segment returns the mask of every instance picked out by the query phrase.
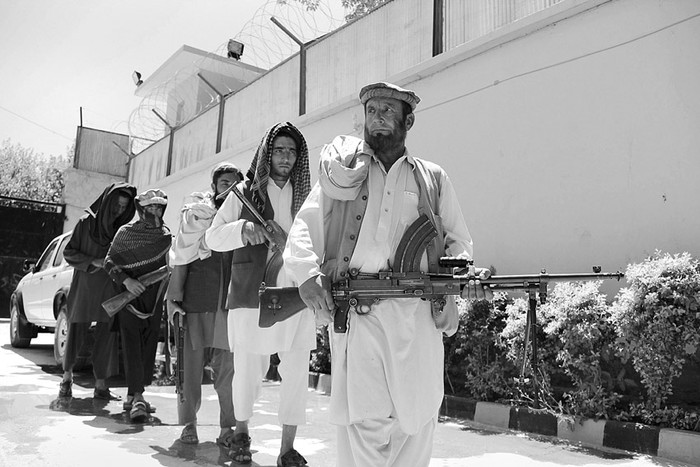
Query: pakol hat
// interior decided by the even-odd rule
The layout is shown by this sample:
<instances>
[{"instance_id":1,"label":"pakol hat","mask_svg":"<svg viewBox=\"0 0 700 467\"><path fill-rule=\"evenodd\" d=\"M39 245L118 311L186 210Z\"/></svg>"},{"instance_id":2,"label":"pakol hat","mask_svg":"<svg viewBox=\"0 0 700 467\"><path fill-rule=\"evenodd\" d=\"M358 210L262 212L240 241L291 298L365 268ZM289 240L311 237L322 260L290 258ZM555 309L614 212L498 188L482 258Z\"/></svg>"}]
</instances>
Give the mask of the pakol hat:
<instances>
[{"instance_id":1,"label":"pakol hat","mask_svg":"<svg viewBox=\"0 0 700 467\"><path fill-rule=\"evenodd\" d=\"M393 98L408 103L413 112L420 101L420 98L412 91L387 82L377 82L364 86L360 91L359 96L360 100L363 105L370 99L376 97L380 97Z\"/></svg>"},{"instance_id":2,"label":"pakol hat","mask_svg":"<svg viewBox=\"0 0 700 467\"><path fill-rule=\"evenodd\" d=\"M213 179L215 174L220 173L239 173L241 180L243 177L240 170L234 163L224 161L216 165L211 171L210 178Z\"/></svg>"},{"instance_id":3,"label":"pakol hat","mask_svg":"<svg viewBox=\"0 0 700 467\"><path fill-rule=\"evenodd\" d=\"M163 205L168 205L167 197L166 193L159 189L149 189L139 194L136 198L137 203L142 207L154 204Z\"/></svg>"}]
</instances>

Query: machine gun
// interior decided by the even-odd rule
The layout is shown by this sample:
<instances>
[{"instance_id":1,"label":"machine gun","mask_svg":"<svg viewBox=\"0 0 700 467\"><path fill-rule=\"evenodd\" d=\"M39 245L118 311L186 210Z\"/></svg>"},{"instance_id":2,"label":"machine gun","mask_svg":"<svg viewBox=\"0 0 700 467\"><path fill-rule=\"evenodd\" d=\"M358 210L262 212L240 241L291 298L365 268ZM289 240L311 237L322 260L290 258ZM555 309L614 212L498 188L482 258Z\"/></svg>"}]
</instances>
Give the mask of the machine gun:
<instances>
[{"instance_id":1,"label":"machine gun","mask_svg":"<svg viewBox=\"0 0 700 467\"><path fill-rule=\"evenodd\" d=\"M275 284L277 276L283 265L283 260L282 255L287 239L287 234L275 224L264 219L253 204L248 200L234 184L217 196L217 199L225 199L231 191L258 221L273 240L268 242L268 247L273 251L273 255L267 263L264 276L266 284Z\"/></svg>"},{"instance_id":2,"label":"machine gun","mask_svg":"<svg viewBox=\"0 0 700 467\"><path fill-rule=\"evenodd\" d=\"M445 267L452 266L455 271L451 274L383 271L371 276L361 276L354 271L350 271L350 277L333 283L330 291L336 305L333 328L335 332L346 333L348 312L352 311L361 314L368 312L373 304L385 299L394 298L420 298L425 300L438 301L440 305L444 305L446 295L460 295L464 286L474 279L472 260L458 258L444 257L440 259L440 266ZM621 272L608 273L595 266L592 273L556 274L549 274L544 270L538 274L526 275L496 275L480 281L484 286L488 285L493 291L522 290L532 295L539 294L540 303L546 302L548 284L552 282L563 282L614 279L620 279L625 275ZM259 326L268 327L276 322L289 318L306 307L295 287L268 287L263 283L260 289L260 305L261 315ZM466 270L463 274L459 269Z\"/></svg>"}]
</instances>

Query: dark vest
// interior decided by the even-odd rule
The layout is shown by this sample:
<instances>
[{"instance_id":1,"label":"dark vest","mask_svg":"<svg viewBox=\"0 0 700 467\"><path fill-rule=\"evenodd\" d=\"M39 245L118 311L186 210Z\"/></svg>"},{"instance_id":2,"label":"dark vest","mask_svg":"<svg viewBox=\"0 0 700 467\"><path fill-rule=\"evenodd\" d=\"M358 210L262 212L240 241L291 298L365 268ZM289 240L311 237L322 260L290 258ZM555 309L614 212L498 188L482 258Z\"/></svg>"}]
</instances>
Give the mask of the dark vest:
<instances>
[{"instance_id":1,"label":"dark vest","mask_svg":"<svg viewBox=\"0 0 700 467\"><path fill-rule=\"evenodd\" d=\"M184 285L183 308L192 313L214 312L224 308L226 304L226 294L230 278L230 272L231 252L222 252L212 251L211 256L203 260L198 259L188 264L187 278Z\"/></svg>"},{"instance_id":2,"label":"dark vest","mask_svg":"<svg viewBox=\"0 0 700 467\"><path fill-rule=\"evenodd\" d=\"M247 246L233 250L233 254L231 266L231 278L227 303L227 309L246 308L259 308L259 288L264 279L265 269L267 260L268 248L266 244L252 246ZM265 220L274 220L274 210L267 199L262 216ZM244 206L239 219L244 219L260 225L257 219ZM252 195L250 189L250 181L247 181L243 190L243 194L247 199L252 200Z\"/></svg>"}]
</instances>

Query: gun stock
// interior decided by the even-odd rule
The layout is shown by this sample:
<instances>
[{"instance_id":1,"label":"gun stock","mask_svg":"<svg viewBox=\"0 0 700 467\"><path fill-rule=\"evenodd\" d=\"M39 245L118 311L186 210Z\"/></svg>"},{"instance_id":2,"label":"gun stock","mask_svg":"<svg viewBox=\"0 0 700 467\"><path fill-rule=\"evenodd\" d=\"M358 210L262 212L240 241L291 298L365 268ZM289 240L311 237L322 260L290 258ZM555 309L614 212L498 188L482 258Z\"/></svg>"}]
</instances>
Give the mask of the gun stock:
<instances>
[{"instance_id":1,"label":"gun stock","mask_svg":"<svg viewBox=\"0 0 700 467\"><path fill-rule=\"evenodd\" d=\"M270 327L276 323L287 319L303 310L306 306L299 294L298 288L294 287L269 287L263 282L260 287L259 296L260 302L259 325L262 329Z\"/></svg>"},{"instance_id":2,"label":"gun stock","mask_svg":"<svg viewBox=\"0 0 700 467\"><path fill-rule=\"evenodd\" d=\"M102 306L110 317L114 316L119 311L123 308L137 296L127 290L109 299L102 303ZM167 266L162 266L162 267L154 271L145 274L139 277L138 279L143 285L147 287L166 278L169 274L169 270Z\"/></svg>"}]
</instances>

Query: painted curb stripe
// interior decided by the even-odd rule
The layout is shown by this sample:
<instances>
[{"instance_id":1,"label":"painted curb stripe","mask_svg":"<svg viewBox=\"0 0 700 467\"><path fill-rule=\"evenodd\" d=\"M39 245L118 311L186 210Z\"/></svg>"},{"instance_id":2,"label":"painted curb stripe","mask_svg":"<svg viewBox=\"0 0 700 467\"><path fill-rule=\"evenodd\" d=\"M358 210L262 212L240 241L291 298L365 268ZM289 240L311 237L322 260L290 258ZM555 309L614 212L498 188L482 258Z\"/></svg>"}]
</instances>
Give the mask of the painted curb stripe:
<instances>
[{"instance_id":1,"label":"painted curb stripe","mask_svg":"<svg viewBox=\"0 0 700 467\"><path fill-rule=\"evenodd\" d=\"M552 436L557 436L558 432L557 425L557 418L555 415L541 411L518 407L511 407L510 414L509 428L529 432Z\"/></svg>"},{"instance_id":2,"label":"painted curb stripe","mask_svg":"<svg viewBox=\"0 0 700 467\"><path fill-rule=\"evenodd\" d=\"M465 419L492 426L557 437L594 446L613 448L661 457L700 466L700 433L682 430L666 429L637 423L586 419L582 421L573 421L570 417L554 415L523 407L513 407L496 403L480 402L455 396L445 395L439 413L444 416Z\"/></svg>"},{"instance_id":3,"label":"painted curb stripe","mask_svg":"<svg viewBox=\"0 0 700 467\"><path fill-rule=\"evenodd\" d=\"M659 435L660 428L636 423L611 421L607 421L604 432L603 446L627 450L646 454L657 455Z\"/></svg>"}]
</instances>

